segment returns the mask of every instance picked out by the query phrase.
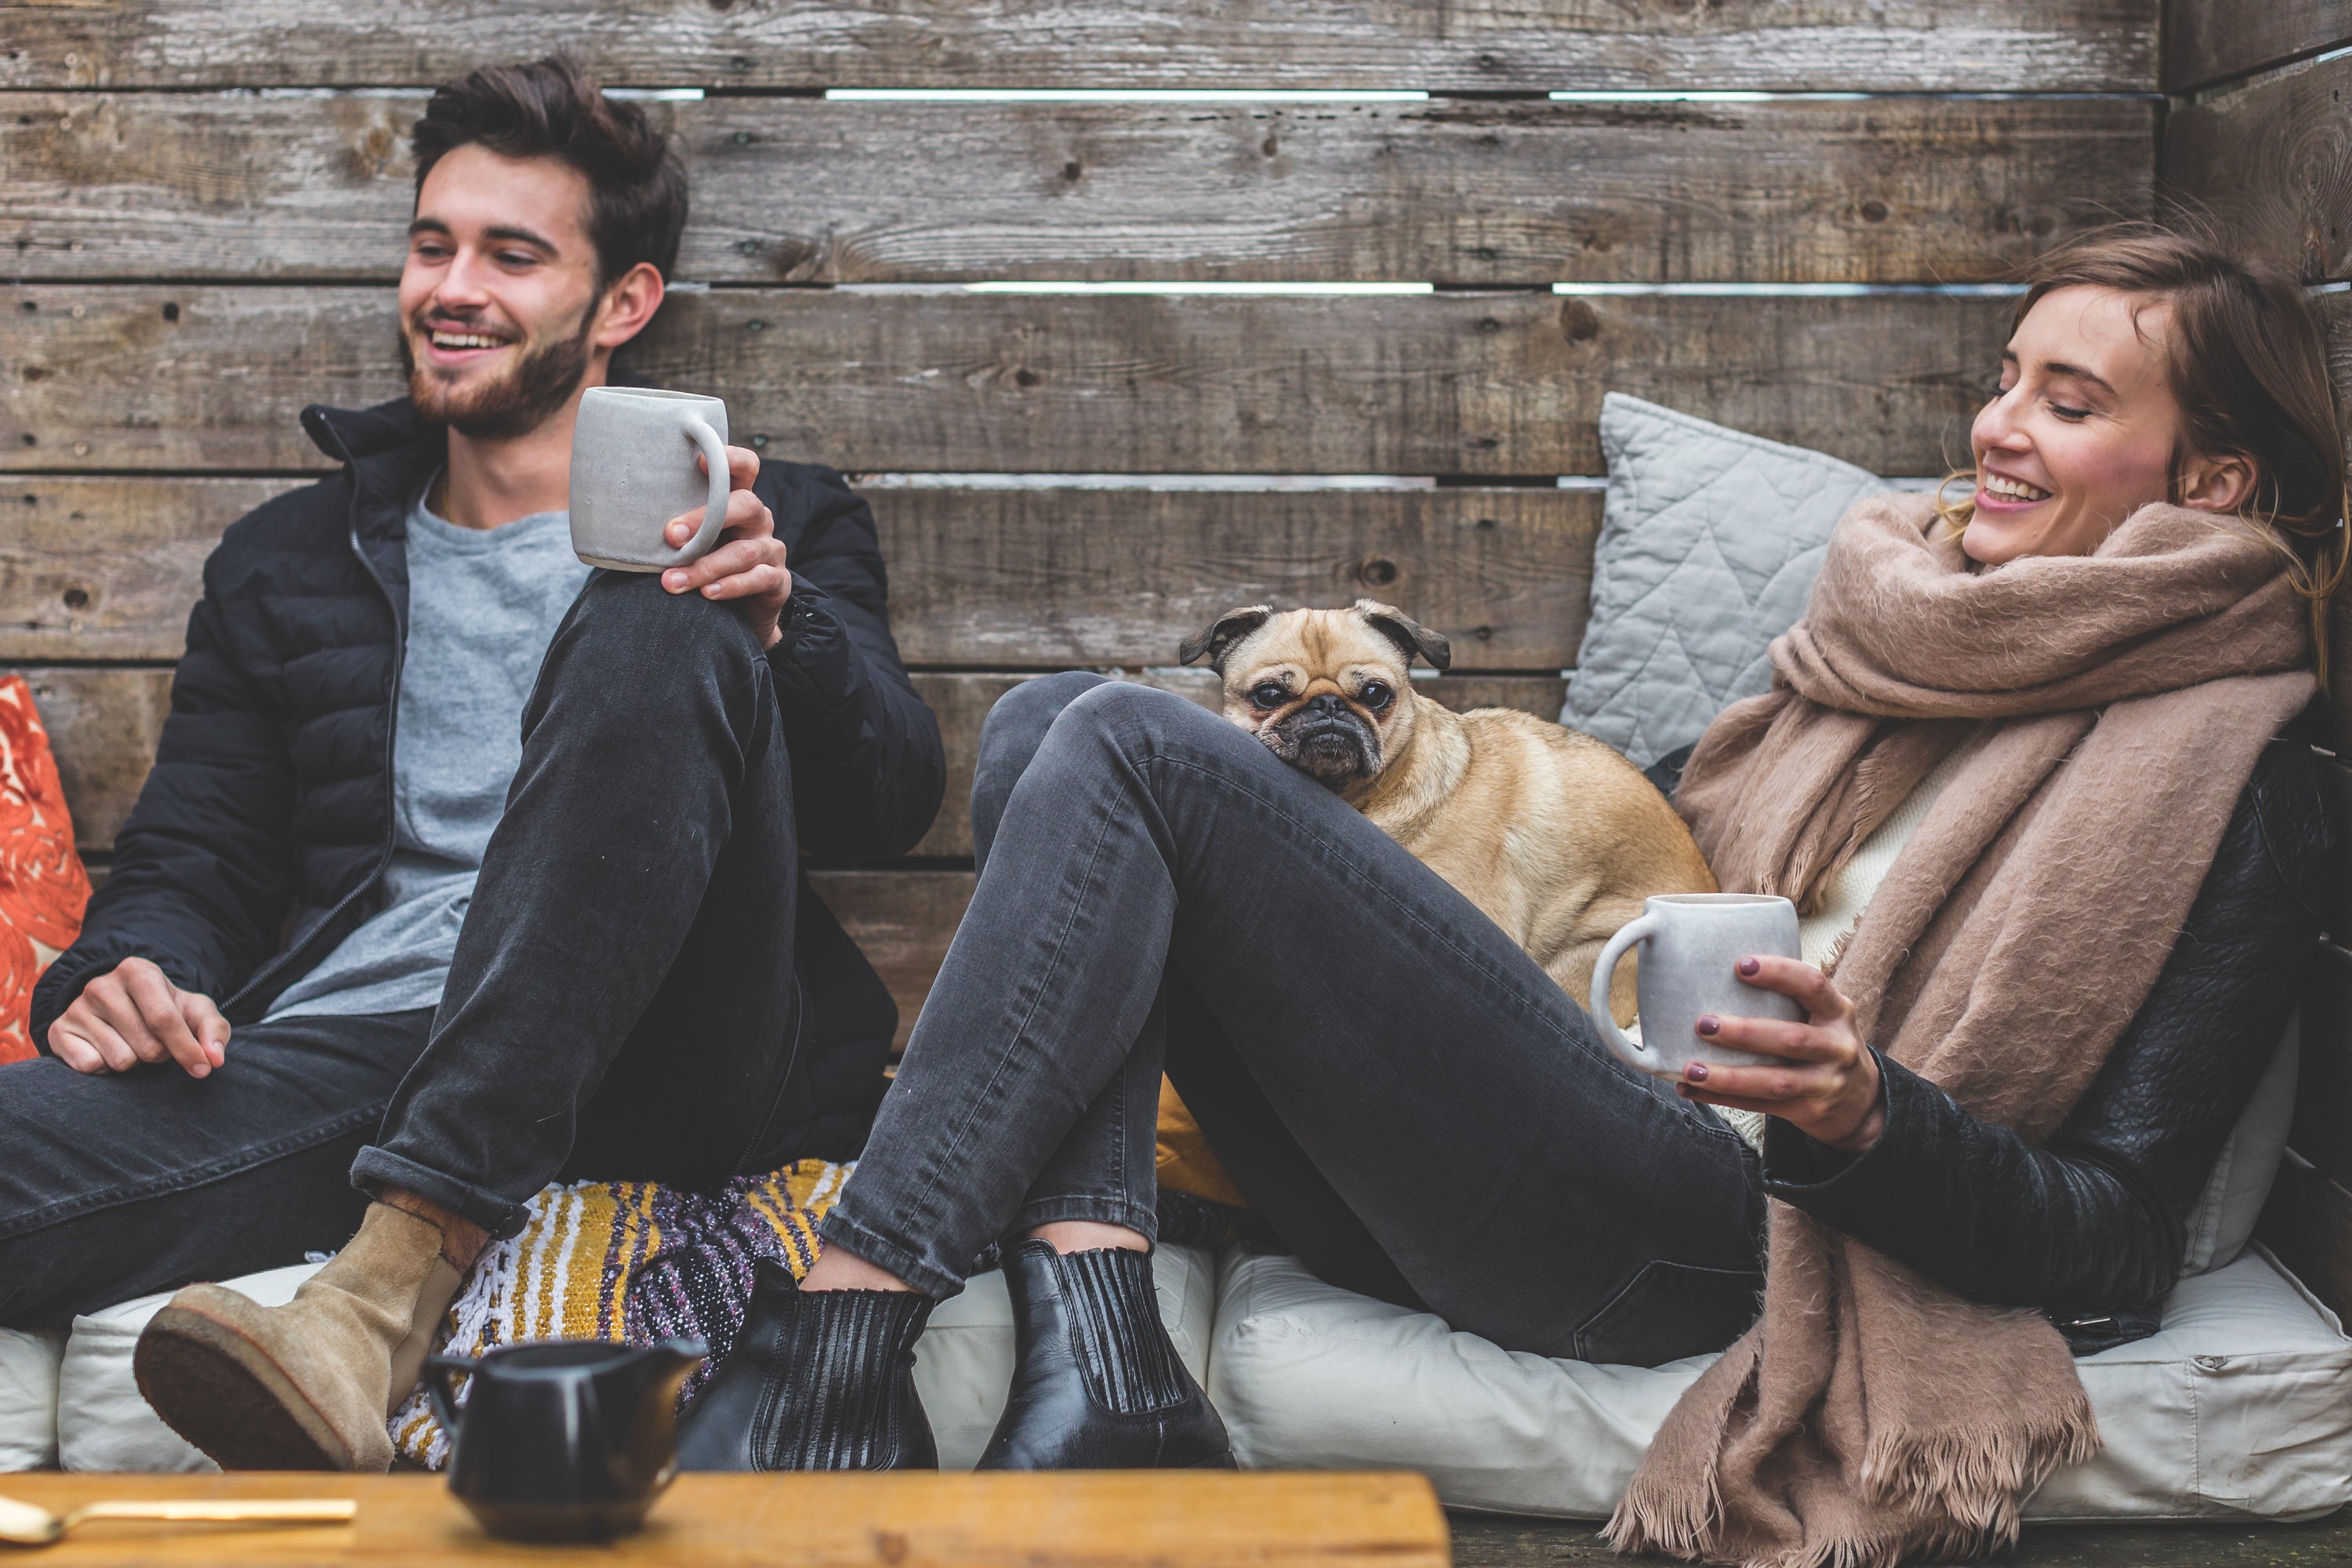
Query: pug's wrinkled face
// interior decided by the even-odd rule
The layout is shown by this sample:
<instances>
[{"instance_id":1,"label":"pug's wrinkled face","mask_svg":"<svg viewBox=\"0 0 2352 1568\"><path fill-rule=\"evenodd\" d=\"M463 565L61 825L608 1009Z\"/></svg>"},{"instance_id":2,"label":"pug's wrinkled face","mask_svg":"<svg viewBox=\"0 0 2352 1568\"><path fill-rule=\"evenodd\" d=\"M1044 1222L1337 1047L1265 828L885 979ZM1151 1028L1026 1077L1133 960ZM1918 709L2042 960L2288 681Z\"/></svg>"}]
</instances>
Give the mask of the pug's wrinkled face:
<instances>
[{"instance_id":1,"label":"pug's wrinkled face","mask_svg":"<svg viewBox=\"0 0 2352 1568\"><path fill-rule=\"evenodd\" d=\"M1444 641L1385 605L1361 601L1346 610L1300 610L1276 616L1263 606L1234 612L1186 645L1189 659L1207 650L1222 677L1226 717L1258 737L1275 755L1342 794L1377 778L1410 739L1416 704L1408 682L1412 652L1433 653L1433 664L1444 658Z\"/></svg>"}]
</instances>

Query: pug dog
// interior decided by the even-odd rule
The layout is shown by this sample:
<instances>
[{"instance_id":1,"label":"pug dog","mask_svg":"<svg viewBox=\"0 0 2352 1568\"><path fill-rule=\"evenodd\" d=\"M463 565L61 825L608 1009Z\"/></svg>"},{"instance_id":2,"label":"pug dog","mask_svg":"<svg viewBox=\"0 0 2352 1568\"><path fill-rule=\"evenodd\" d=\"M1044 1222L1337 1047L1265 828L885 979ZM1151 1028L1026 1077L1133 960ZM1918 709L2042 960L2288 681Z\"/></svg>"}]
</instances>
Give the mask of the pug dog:
<instances>
[{"instance_id":1,"label":"pug dog","mask_svg":"<svg viewBox=\"0 0 2352 1568\"><path fill-rule=\"evenodd\" d=\"M1484 709L1457 713L1415 691L1409 672L1416 657L1442 672L1452 663L1448 640L1390 605L1361 598L1349 608L1276 612L1264 605L1234 609L1179 647L1184 664L1205 658L1222 679L1224 716L1259 739L1275 755L1331 789L1439 874L1522 946L1580 1005L1587 1003L1601 947L1656 893L1717 891L1716 880L1679 816L1635 766L1603 742L1512 709ZM1631 1024L1636 1000L1631 952L1613 977L1612 1002L1620 1025Z\"/></svg>"}]
</instances>

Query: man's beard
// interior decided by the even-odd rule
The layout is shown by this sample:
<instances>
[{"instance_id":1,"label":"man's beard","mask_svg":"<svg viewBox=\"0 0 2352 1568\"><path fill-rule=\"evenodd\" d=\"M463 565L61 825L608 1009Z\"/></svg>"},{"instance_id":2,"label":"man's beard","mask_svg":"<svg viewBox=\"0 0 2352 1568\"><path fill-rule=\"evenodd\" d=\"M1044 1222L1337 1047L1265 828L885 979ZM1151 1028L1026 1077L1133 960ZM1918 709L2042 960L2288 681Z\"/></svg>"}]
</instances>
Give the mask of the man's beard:
<instances>
[{"instance_id":1,"label":"man's beard","mask_svg":"<svg viewBox=\"0 0 2352 1568\"><path fill-rule=\"evenodd\" d=\"M406 331L400 334L400 353L409 379L410 400L421 416L476 439L507 439L529 434L566 405L582 384L591 358L594 311L583 311L580 331L569 339L553 341L524 353L509 374L452 386L417 363Z\"/></svg>"}]
</instances>

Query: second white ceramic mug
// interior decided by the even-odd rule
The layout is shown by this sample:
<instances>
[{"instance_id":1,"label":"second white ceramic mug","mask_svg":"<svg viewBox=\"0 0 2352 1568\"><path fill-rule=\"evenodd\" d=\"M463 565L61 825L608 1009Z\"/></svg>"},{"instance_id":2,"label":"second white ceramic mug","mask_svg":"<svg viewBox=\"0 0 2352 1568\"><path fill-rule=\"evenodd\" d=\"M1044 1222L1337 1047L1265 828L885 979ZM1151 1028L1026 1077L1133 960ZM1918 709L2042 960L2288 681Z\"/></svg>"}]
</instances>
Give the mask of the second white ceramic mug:
<instances>
[{"instance_id":1,"label":"second white ceramic mug","mask_svg":"<svg viewBox=\"0 0 2352 1568\"><path fill-rule=\"evenodd\" d=\"M725 449L728 431L726 405L715 397L651 388L593 387L583 393L576 419L570 472L570 526L575 552L586 564L620 571L653 573L693 561L712 548L723 528L730 483ZM681 547L667 544L664 525L699 504L705 512L695 537ZM709 473L698 473L694 458L699 450Z\"/></svg>"},{"instance_id":2,"label":"second white ceramic mug","mask_svg":"<svg viewBox=\"0 0 2352 1568\"><path fill-rule=\"evenodd\" d=\"M1798 916L1790 900L1775 896L1717 893L1658 895L1645 899L1643 913L1616 931L1596 963L1591 996L1591 1016L1603 1042L1622 1060L1643 1072L1678 1078L1692 1060L1724 1065L1750 1065L1777 1059L1709 1042L1696 1033L1696 1021L1706 1013L1802 1021L1805 1012L1794 999L1748 984L1737 976L1736 963L1749 955L1800 956ZM1643 944L1636 971L1642 1042L1632 1041L1614 1023L1611 1008L1611 984L1617 963L1635 942Z\"/></svg>"}]
</instances>

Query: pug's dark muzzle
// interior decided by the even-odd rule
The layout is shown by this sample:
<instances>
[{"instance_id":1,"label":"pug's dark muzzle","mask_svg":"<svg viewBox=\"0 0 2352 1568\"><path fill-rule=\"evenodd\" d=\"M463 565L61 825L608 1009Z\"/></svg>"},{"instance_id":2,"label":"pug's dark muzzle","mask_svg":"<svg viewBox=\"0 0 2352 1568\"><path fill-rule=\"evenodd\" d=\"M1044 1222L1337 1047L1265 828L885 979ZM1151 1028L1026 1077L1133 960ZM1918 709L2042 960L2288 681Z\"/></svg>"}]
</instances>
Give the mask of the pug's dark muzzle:
<instances>
[{"instance_id":1,"label":"pug's dark muzzle","mask_svg":"<svg viewBox=\"0 0 2352 1568\"><path fill-rule=\"evenodd\" d=\"M1351 710L1326 697L1308 703L1261 731L1261 738L1276 755L1333 790L1370 776L1378 771L1379 740L1369 722Z\"/></svg>"}]
</instances>

